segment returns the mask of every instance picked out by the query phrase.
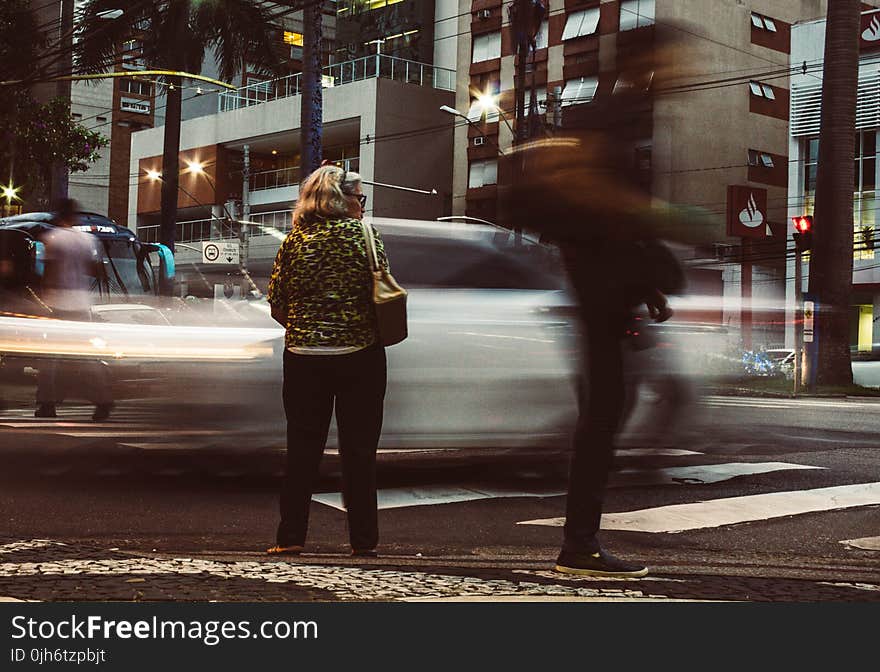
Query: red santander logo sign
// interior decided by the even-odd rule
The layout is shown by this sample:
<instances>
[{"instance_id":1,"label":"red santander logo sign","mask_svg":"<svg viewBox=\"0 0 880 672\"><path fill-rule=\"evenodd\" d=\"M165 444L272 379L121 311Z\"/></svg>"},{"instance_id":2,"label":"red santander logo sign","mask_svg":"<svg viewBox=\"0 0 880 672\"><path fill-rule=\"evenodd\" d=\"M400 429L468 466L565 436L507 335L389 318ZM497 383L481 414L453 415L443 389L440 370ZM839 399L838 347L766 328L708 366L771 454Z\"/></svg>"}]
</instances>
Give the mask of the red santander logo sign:
<instances>
[{"instance_id":1,"label":"red santander logo sign","mask_svg":"<svg viewBox=\"0 0 880 672\"><path fill-rule=\"evenodd\" d=\"M763 238L772 235L767 215L767 189L738 185L729 185L727 203L727 235L732 237L753 238Z\"/></svg>"},{"instance_id":2,"label":"red santander logo sign","mask_svg":"<svg viewBox=\"0 0 880 672\"><path fill-rule=\"evenodd\" d=\"M875 10L862 13L861 18L861 22L859 43L861 51L880 50L880 10Z\"/></svg>"}]
</instances>

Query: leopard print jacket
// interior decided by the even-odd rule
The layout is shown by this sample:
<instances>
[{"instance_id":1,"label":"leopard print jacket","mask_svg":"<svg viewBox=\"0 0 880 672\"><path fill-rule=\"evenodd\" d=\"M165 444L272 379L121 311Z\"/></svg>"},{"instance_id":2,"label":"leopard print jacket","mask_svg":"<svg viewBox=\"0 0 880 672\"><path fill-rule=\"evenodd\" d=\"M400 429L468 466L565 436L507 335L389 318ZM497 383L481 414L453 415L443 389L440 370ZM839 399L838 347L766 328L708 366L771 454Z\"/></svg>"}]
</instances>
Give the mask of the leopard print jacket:
<instances>
[{"instance_id":1,"label":"leopard print jacket","mask_svg":"<svg viewBox=\"0 0 880 672\"><path fill-rule=\"evenodd\" d=\"M377 326L371 297L372 283L361 221L353 219L303 221L294 227L282 243L277 253L268 286L268 302L286 314L286 347L368 347L378 340ZM388 263L381 238L373 227L379 264L388 270Z\"/></svg>"}]
</instances>

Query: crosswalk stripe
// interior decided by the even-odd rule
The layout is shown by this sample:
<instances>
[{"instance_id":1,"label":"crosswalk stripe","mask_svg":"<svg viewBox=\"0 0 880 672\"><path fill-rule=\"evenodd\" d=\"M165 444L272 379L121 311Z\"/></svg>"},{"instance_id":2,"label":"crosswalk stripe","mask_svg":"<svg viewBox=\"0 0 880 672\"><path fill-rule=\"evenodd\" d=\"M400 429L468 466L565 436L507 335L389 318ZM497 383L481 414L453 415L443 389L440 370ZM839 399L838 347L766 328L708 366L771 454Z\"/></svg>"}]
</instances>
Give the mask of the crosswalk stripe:
<instances>
[{"instance_id":1,"label":"crosswalk stripe","mask_svg":"<svg viewBox=\"0 0 880 672\"><path fill-rule=\"evenodd\" d=\"M659 468L647 470L637 469L622 470L618 473L626 477L627 485L633 485L632 476L641 477L638 484L646 484L701 483L705 484L721 482L740 476L767 473L785 470L796 470L825 469L821 467L780 462L762 462L758 463L730 463Z\"/></svg>"},{"instance_id":2,"label":"crosswalk stripe","mask_svg":"<svg viewBox=\"0 0 880 672\"><path fill-rule=\"evenodd\" d=\"M537 492L523 492L515 490L488 488L471 488L448 486L427 486L418 488L396 488L382 489L377 492L378 509L400 508L412 506L445 504L496 498L530 497L535 498L553 497L565 494L564 490L552 490ZM321 493L313 495L312 500L340 510L344 510L341 493Z\"/></svg>"},{"instance_id":3,"label":"crosswalk stripe","mask_svg":"<svg viewBox=\"0 0 880 672\"><path fill-rule=\"evenodd\" d=\"M692 503L663 506L629 512L603 514L601 529L659 533L674 533L770 519L801 514L875 505L880 504L880 482L792 491L724 498ZM518 524L560 527L564 524L564 518L549 518L518 522Z\"/></svg>"},{"instance_id":4,"label":"crosswalk stripe","mask_svg":"<svg viewBox=\"0 0 880 672\"><path fill-rule=\"evenodd\" d=\"M557 497L566 494L564 489L525 491L507 488L473 486L469 487L437 486L380 489L377 493L378 509L386 509L430 505L436 505L488 499L511 498L538 498ZM622 470L619 474L624 478L627 485L632 485L634 480L638 480L639 484L663 484L714 483L733 478L737 476L795 469L822 469L818 467L777 462L759 463L734 463L663 468L650 470ZM312 500L340 510L344 510L341 492L313 494Z\"/></svg>"}]
</instances>

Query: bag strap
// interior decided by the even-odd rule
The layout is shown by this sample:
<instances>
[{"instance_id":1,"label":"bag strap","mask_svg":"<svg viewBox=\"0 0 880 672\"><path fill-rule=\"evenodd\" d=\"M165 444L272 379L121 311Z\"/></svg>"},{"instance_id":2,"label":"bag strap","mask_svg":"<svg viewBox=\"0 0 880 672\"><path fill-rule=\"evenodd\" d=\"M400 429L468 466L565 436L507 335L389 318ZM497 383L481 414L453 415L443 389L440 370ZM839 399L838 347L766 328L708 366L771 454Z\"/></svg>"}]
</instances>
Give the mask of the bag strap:
<instances>
[{"instance_id":1,"label":"bag strap","mask_svg":"<svg viewBox=\"0 0 880 672\"><path fill-rule=\"evenodd\" d=\"M361 222L365 239L367 256L371 271L375 272L378 268L378 261L375 244L375 240L373 234L371 225L363 221Z\"/></svg>"}]
</instances>

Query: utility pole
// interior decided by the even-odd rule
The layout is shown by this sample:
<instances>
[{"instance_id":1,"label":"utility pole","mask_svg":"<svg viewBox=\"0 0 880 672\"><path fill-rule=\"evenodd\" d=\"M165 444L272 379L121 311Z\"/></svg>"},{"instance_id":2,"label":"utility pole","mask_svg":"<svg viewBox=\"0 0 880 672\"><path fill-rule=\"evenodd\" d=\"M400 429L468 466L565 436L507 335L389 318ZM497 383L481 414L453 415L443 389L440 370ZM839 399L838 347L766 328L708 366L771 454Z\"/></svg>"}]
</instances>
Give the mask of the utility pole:
<instances>
[{"instance_id":1,"label":"utility pole","mask_svg":"<svg viewBox=\"0 0 880 672\"><path fill-rule=\"evenodd\" d=\"M59 75L66 76L72 72L72 61L74 0L62 0L60 4L60 23L58 49L65 55L58 61L57 70ZM52 165L51 190L51 201L69 197L69 175L67 166L57 162ZM60 80L55 83L55 96L70 101L72 88L70 80Z\"/></svg>"},{"instance_id":2,"label":"utility pole","mask_svg":"<svg viewBox=\"0 0 880 672\"><path fill-rule=\"evenodd\" d=\"M820 152L818 160L814 216L817 223L810 263L809 290L820 307L815 318L815 345L818 349L818 364L815 380L820 385L846 386L852 384L850 345L850 323L854 240L853 217L854 143L859 64L859 36L862 6L859 0L835 0L828 3L825 39L820 130Z\"/></svg>"},{"instance_id":3,"label":"utility pole","mask_svg":"<svg viewBox=\"0 0 880 672\"><path fill-rule=\"evenodd\" d=\"M322 55L321 51L322 37L322 2L306 2L303 12L303 61L301 105L301 126L300 133L301 155L300 165L301 179L305 179L320 166L322 159Z\"/></svg>"},{"instance_id":4,"label":"utility pole","mask_svg":"<svg viewBox=\"0 0 880 672\"><path fill-rule=\"evenodd\" d=\"M248 271L250 206L249 199L250 163L250 149L248 144L243 145L242 192L242 219L239 224L240 252L240 258L239 262L243 275L247 275Z\"/></svg>"}]
</instances>

